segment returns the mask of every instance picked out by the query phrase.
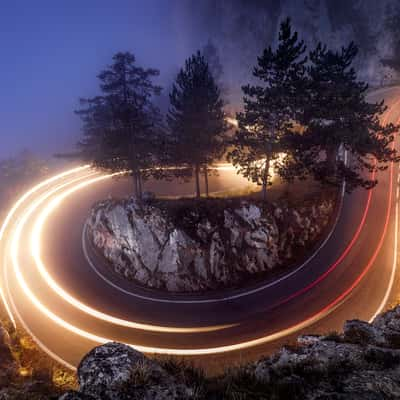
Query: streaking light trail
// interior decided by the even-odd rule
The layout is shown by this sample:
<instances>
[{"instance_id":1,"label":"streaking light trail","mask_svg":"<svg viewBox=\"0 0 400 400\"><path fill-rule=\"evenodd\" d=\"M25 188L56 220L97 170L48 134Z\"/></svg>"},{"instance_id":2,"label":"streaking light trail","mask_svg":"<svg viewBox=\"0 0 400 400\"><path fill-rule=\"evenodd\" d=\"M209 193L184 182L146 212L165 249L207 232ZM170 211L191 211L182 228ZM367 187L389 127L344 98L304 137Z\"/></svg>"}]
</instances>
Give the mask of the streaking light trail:
<instances>
[{"instance_id":1,"label":"streaking light trail","mask_svg":"<svg viewBox=\"0 0 400 400\"><path fill-rule=\"evenodd\" d=\"M113 317L94 309L79 301L72 296L58 284L55 281L48 272L41 258L41 241L43 228L46 221L49 216L61 203L64 199L77 191L95 183L114 177L119 174L108 174L99 176L85 180L65 190L56 196L46 205L36 221L32 230L30 247L32 256L41 275L52 290L69 303L80 310L95 317L111 323L135 329L145 330L159 332L172 332L183 333L206 332L222 329L234 326L234 325L226 325L206 327L191 328L167 327L145 324L141 324ZM45 199L31 208L24 219L21 223L27 222L25 221ZM50 193L49 197L54 193ZM16 242L18 243L18 236Z\"/></svg>"},{"instance_id":2,"label":"streaking light trail","mask_svg":"<svg viewBox=\"0 0 400 400\"><path fill-rule=\"evenodd\" d=\"M173 327L166 327L146 324L142 324L121 319L102 313L80 302L73 297L54 281L46 269L41 259L40 248L40 242L41 232L45 221L48 216L62 201L65 198L73 193L90 185L113 177L119 174L109 174L93 177L87 175L61 185L49 191L43 195L31 205L21 218L17 226L12 242L11 254L15 273L21 286L28 297L36 304L39 302L27 284L20 267L18 258L20 239L21 234L27 221L32 214L43 202L62 189L65 190L59 195L54 197L41 213L34 226L31 237L31 253L36 264L41 274L49 286L64 300L80 310L95 317L108 322L136 329L160 332L176 332L181 333L204 332L222 329L233 325L226 325L218 327L183 328ZM75 183L76 180L82 180L84 181Z\"/></svg>"},{"instance_id":3,"label":"streaking light trail","mask_svg":"<svg viewBox=\"0 0 400 400\"><path fill-rule=\"evenodd\" d=\"M89 170L88 165L63 172L38 184L21 197L11 209L0 230L1 247L5 252L4 257L9 257L17 281L29 303L51 322L64 329L90 341L100 344L114 340L106 335L100 334L94 329L85 329L70 321L66 317L51 310L44 300L40 300L29 280L24 274L20 259L23 243L21 237L30 224L33 228L29 233L29 254L41 277L48 288L62 300L75 308L76 312L80 312L110 324L144 331L180 334L219 331L236 325L228 325L197 327L172 327L155 324L144 324L109 315L76 299L58 282L50 275L42 258L42 249L44 242L44 227L51 222L51 215L58 207L62 207L64 200L82 190L87 190L95 184L111 178L115 174L101 174ZM394 169L391 164L388 199L383 230L379 235L377 246L361 274L331 302L317 312L301 321L288 327L264 336L220 346L205 346L198 348L178 348L174 346L145 346L134 341L126 343L138 350L147 353L156 353L185 356L215 354L240 350L274 341L297 332L322 319L339 307L349 296L369 271L381 248L387 232L391 213ZM0 287L0 296L12 321L16 322L13 316L12 310L16 303L12 299L13 291L3 291ZM374 315L383 310L389 298L393 283L397 259L395 257L389 284L384 297ZM396 201L395 242L395 253L397 248L398 208L399 194L397 189ZM371 191L368 196L367 211L370 203ZM22 319L22 313L16 312L17 316ZM11 246L5 246L6 238ZM7 267L9 263L5 262L3 266ZM48 352L54 358L54 353ZM365 221L364 216L360 225ZM218 167L225 168L225 164Z\"/></svg>"}]
</instances>

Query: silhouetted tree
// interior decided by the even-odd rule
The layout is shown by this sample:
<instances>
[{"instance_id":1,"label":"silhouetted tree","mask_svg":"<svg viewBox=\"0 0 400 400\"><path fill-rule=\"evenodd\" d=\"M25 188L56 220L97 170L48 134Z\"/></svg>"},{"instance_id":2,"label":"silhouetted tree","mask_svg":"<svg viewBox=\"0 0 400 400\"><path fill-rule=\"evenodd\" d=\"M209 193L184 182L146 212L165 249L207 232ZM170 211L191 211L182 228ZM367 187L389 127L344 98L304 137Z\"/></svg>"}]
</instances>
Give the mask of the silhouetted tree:
<instances>
[{"instance_id":1,"label":"silhouetted tree","mask_svg":"<svg viewBox=\"0 0 400 400\"><path fill-rule=\"evenodd\" d=\"M360 186L371 189L377 182L364 174L365 170L370 172L386 168L385 162L397 160L396 152L390 146L394 139L394 134L398 132L398 127L392 124L382 125L381 118L386 109L384 102L370 103L365 99L368 85L357 80L357 75L352 65L359 49L352 43L338 51L328 50L326 46L318 45L316 49L310 53L310 64L308 68L308 78L307 99L304 103L303 115L300 119L303 129L301 134L292 135L292 155L283 169L283 175L290 178L303 177L308 173L318 180L328 184L340 185L345 177L347 184L347 190ZM351 161L346 165L342 157L337 156L341 147L351 155Z\"/></svg>"},{"instance_id":2,"label":"silhouetted tree","mask_svg":"<svg viewBox=\"0 0 400 400\"><path fill-rule=\"evenodd\" d=\"M304 55L306 48L303 41L299 41L297 32L292 32L290 19L286 19L281 25L279 36L279 42L275 51L270 45L258 59L258 66L254 68L253 75L262 82L263 86L254 86L248 85L243 87L244 96L244 112L237 114L239 128L233 140L234 148L228 156L234 165L239 166L239 172L249 179L262 186L263 199L266 199L267 186L271 184L269 170L274 164L280 152L285 151L285 138L288 132L294 128L293 121L302 98L300 94L305 83L305 64L307 60Z\"/></svg>"},{"instance_id":3,"label":"silhouetted tree","mask_svg":"<svg viewBox=\"0 0 400 400\"><path fill-rule=\"evenodd\" d=\"M185 66L179 72L170 94L171 106L167 118L168 125L173 142L173 147L174 158L177 164L186 165L194 173L196 185L196 196L200 198L200 172L203 168L206 192L208 196L208 165L223 155L225 148L224 134L227 129L220 90L216 82L202 53L198 52L185 62Z\"/></svg>"},{"instance_id":4,"label":"silhouetted tree","mask_svg":"<svg viewBox=\"0 0 400 400\"><path fill-rule=\"evenodd\" d=\"M152 102L153 97L160 94L161 88L153 84L152 79L159 75L159 71L154 69L144 69L136 64L135 56L129 52L121 53L114 55L112 64L98 75L100 82L101 95L91 98L80 100L82 108L76 112L82 118L84 138L79 144L83 154L94 166L113 171L129 170L133 178L134 197L140 201L142 181L151 175L161 174L158 163L159 154L162 150L161 146L163 142L160 135L161 117L159 110Z\"/></svg>"}]
</instances>

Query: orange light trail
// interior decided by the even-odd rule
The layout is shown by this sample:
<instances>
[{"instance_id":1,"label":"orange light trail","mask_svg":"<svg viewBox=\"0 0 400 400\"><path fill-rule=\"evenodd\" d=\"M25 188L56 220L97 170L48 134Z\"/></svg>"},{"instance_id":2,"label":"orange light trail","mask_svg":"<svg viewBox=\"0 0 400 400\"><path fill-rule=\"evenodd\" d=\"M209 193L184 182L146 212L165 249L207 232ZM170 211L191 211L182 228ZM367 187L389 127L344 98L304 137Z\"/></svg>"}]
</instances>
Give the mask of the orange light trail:
<instances>
[{"instance_id":1,"label":"orange light trail","mask_svg":"<svg viewBox=\"0 0 400 400\"><path fill-rule=\"evenodd\" d=\"M91 185L116 176L119 173L98 176L79 183L67 189L52 199L40 214L35 223L32 232L30 242L30 250L34 261L41 275L47 284L56 294L79 310L94 317L114 324L136 329L158 332L192 333L199 332L207 332L225 329L235 326L233 324L204 327L191 327L187 328L173 327L169 327L138 323L114 317L92 308L76 299L72 296L55 281L48 272L42 260L41 253L41 240L43 228L48 217L62 202L66 198L74 193ZM40 204L48 197L55 193L57 190L47 194L46 198L35 204L27 213L21 223L25 223L27 219ZM14 242L19 243L19 236Z\"/></svg>"},{"instance_id":2,"label":"orange light trail","mask_svg":"<svg viewBox=\"0 0 400 400\"><path fill-rule=\"evenodd\" d=\"M180 329L176 332L200 328L185 328L163 327L137 323L112 317L98 311L76 300L57 283L53 279L47 271L41 257L41 250L40 240L44 224L50 215L62 202L66 197L97 182L110 178L112 174L89 177L83 176L82 179L87 179L79 183L71 184L71 181L50 189L29 203L27 210L22 210L22 217L17 218L16 213L26 200L38 194L41 189L73 174L85 171L89 166L83 166L52 177L34 187L18 200L7 216L0 230L0 239L3 239L6 230L14 217L16 225L11 242L11 255L12 263L17 280L30 302L45 316L58 325L67 330L99 344L105 343L113 339L100 336L69 323L46 307L34 294L25 280L19 265L18 254L21 234L26 223L35 210L47 200L51 199L44 207L35 223L31 238L30 246L31 254L41 275L49 287L67 302L82 311L96 317L112 323L116 323L132 328L165 332L170 332L170 329ZM393 182L394 168L392 162L390 168L388 203L384 225L378 244L367 264L352 284L333 301L315 314L296 324L280 331L258 338L233 344L215 347L185 349L144 346L133 343L127 343L140 351L147 353L158 353L176 355L199 355L214 354L240 350L270 342L294 333L322 319L342 304L359 284L373 265L383 245L389 225L393 196ZM309 285L289 297L284 301L289 301L315 286L329 275L347 255L356 242L365 223L368 211L371 203L372 191L369 191L366 206L360 224L346 249L331 267L322 275ZM391 280L383 300L380 304L377 312L383 309L390 293L392 282ZM11 317L13 317L5 295L0 287L0 295ZM396 219L398 214L396 210Z\"/></svg>"}]
</instances>

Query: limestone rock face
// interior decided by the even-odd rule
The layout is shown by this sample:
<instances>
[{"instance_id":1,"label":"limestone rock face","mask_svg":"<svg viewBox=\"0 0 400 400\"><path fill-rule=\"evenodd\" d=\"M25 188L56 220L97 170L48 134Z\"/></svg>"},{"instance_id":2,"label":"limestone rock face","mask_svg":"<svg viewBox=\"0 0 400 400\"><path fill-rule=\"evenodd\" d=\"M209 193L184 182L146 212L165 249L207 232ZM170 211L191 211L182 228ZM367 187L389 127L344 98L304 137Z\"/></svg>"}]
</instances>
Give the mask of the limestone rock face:
<instances>
[{"instance_id":1,"label":"limestone rock face","mask_svg":"<svg viewBox=\"0 0 400 400\"><path fill-rule=\"evenodd\" d=\"M200 216L195 207L184 219L185 227L181 226L180 221L173 221L162 208L149 204L140 207L132 200L119 201L108 200L95 205L88 219L87 230L89 238L96 248L108 261L113 270L127 279L148 287L177 292L188 292L233 286L244 279L270 271L289 261L298 248L302 248L316 240L332 215L333 203L327 201L315 206L300 209L276 208L272 211L265 211L257 205L244 202L234 206L215 211L216 217L212 220L206 215Z\"/></svg>"}]
</instances>

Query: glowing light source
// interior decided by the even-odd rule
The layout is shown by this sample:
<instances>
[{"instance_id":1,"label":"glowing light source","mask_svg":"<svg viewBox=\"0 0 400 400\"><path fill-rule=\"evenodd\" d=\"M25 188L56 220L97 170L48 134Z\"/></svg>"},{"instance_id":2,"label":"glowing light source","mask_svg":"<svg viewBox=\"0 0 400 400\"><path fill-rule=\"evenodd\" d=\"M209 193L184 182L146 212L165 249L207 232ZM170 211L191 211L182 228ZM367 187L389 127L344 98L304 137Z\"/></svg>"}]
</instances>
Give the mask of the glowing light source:
<instances>
[{"instance_id":1,"label":"glowing light source","mask_svg":"<svg viewBox=\"0 0 400 400\"><path fill-rule=\"evenodd\" d=\"M238 120L236 118L228 117L227 116L226 120L229 124L235 127L238 127Z\"/></svg>"}]
</instances>

